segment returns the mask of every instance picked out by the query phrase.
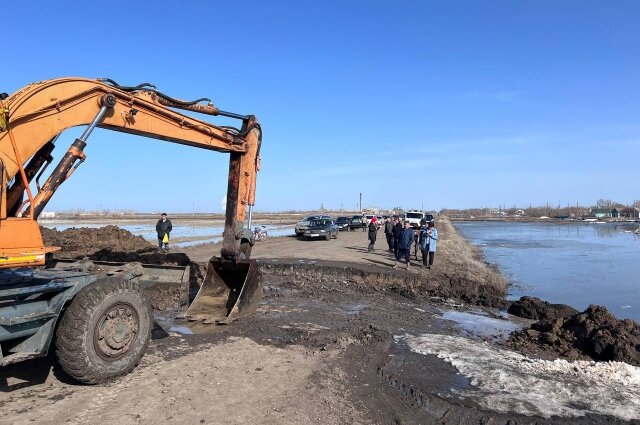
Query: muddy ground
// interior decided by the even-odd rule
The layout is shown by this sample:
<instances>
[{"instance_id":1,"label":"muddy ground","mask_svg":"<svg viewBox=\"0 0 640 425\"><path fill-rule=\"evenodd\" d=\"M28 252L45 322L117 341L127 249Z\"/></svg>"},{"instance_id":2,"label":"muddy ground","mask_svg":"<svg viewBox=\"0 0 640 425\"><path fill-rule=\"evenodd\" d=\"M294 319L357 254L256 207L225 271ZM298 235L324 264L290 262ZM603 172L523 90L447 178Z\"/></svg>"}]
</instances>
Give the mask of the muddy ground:
<instances>
[{"instance_id":1,"label":"muddy ground","mask_svg":"<svg viewBox=\"0 0 640 425\"><path fill-rule=\"evenodd\" d=\"M615 417L586 412L580 417L545 416L485 408L472 383L448 363L433 355L416 354L393 336L426 334L462 335L477 341L504 341L508 334L497 332L490 336L475 334L441 318L444 311L472 308L467 302L498 306L506 285L496 270L484 264L476 249L466 244L445 220L438 223L441 239L433 270L419 268L417 260L410 271L389 269L393 261L378 240L378 251L367 253L365 232L340 233L336 241L305 241L294 238L273 238L255 246L253 257L259 259L264 275L264 297L256 314L225 326L195 324L175 319L172 313L159 314L148 354L130 375L104 385L88 387L71 383L49 358L37 360L0 369L0 423L104 423L135 424L168 423L281 423L484 424L606 424L627 423ZM204 262L220 248L210 245L186 250L191 261ZM483 306L485 315L499 317L500 311ZM519 322L523 328L530 322Z\"/></svg>"}]
</instances>

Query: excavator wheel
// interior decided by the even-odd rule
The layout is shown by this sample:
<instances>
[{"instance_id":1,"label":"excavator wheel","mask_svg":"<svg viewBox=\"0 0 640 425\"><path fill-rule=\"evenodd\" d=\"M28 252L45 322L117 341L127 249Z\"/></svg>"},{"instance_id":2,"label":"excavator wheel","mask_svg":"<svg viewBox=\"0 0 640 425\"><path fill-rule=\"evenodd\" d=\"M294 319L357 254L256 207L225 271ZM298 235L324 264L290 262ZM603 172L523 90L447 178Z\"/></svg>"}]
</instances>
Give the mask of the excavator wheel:
<instances>
[{"instance_id":1,"label":"excavator wheel","mask_svg":"<svg viewBox=\"0 0 640 425\"><path fill-rule=\"evenodd\" d=\"M135 368L146 350L150 339L153 320L151 306L139 291L137 284L115 277L108 277L97 281L83 288L75 297L69 307L65 311L56 333L56 352L59 363L65 372L77 381L88 384L97 384L128 373Z\"/></svg>"}]
</instances>

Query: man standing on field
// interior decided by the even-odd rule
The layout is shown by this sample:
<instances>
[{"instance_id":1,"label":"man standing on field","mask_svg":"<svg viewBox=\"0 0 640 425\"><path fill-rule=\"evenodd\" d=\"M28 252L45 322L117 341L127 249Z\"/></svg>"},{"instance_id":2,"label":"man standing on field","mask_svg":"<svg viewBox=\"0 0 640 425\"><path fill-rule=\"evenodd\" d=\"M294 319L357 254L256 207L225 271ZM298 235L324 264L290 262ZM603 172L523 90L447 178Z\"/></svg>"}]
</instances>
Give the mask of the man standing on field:
<instances>
[{"instance_id":1,"label":"man standing on field","mask_svg":"<svg viewBox=\"0 0 640 425\"><path fill-rule=\"evenodd\" d=\"M162 212L161 216L156 225L156 229L158 240L158 245L161 250L168 250L169 240L169 235L172 230L172 225L171 221L167 218L167 214Z\"/></svg>"},{"instance_id":2,"label":"man standing on field","mask_svg":"<svg viewBox=\"0 0 640 425\"><path fill-rule=\"evenodd\" d=\"M394 217L394 219L393 219L395 223L392 232L393 241L394 245L394 257L397 257L398 253L398 239L403 229L399 219L398 217Z\"/></svg>"},{"instance_id":3,"label":"man standing on field","mask_svg":"<svg viewBox=\"0 0 640 425\"><path fill-rule=\"evenodd\" d=\"M387 240L389 251L390 252L394 252L393 237L393 223L392 223L390 218L386 216L385 221L384 232Z\"/></svg>"},{"instance_id":4,"label":"man standing on field","mask_svg":"<svg viewBox=\"0 0 640 425\"><path fill-rule=\"evenodd\" d=\"M403 257L406 264L406 269L409 270L410 266L410 254L411 246L414 241L414 232L410 225L409 221L404 221L404 229L402 230L398 239L398 247L397 251L396 260L393 267L396 268L398 267L398 262L402 261Z\"/></svg>"}]
</instances>

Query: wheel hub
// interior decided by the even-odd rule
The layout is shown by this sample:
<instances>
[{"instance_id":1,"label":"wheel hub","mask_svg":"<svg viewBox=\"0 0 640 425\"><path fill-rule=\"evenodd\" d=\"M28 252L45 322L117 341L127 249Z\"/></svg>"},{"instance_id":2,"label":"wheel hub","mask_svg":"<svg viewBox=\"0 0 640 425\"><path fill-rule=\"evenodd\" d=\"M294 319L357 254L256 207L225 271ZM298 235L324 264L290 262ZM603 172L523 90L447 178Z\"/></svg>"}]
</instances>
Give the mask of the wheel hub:
<instances>
[{"instance_id":1,"label":"wheel hub","mask_svg":"<svg viewBox=\"0 0 640 425\"><path fill-rule=\"evenodd\" d=\"M111 361L115 360L127 352L131 347L136 339L139 329L139 318L134 308L128 304L116 304L106 311L96 325L94 336L94 345L98 354L103 358Z\"/></svg>"}]
</instances>

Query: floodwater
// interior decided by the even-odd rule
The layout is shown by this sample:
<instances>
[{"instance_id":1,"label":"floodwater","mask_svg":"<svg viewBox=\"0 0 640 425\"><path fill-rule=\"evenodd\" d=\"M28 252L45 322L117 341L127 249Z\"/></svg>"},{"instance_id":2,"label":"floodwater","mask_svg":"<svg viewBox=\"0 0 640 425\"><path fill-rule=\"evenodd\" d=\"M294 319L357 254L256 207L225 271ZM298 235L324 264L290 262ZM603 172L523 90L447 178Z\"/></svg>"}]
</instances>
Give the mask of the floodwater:
<instances>
[{"instance_id":1,"label":"floodwater","mask_svg":"<svg viewBox=\"0 0 640 425\"><path fill-rule=\"evenodd\" d=\"M618 318L630 318L640 322L640 236L634 232L639 225L632 223L589 224L577 222L547 223L479 222L462 222L455 225L464 237L481 247L487 261L497 265L512 285L508 295L508 299L517 299L524 295L535 296L550 302L568 304L581 311L591 304L603 305Z\"/></svg>"},{"instance_id":2,"label":"floodwater","mask_svg":"<svg viewBox=\"0 0 640 425\"><path fill-rule=\"evenodd\" d=\"M190 225L183 225L174 220L171 235L172 242L170 246L177 247L186 247L198 245L206 243L217 243L222 241L223 226L207 225L200 222L196 223L186 222ZM141 236L148 240L155 245L157 242L157 236L155 228L155 221L151 223L147 222L123 221L112 221L106 220L103 222L89 221L85 222L78 220L43 220L39 223L46 228L55 228L59 231L74 227L80 227L97 228L112 224L116 225L120 228L128 231L135 235ZM263 227L271 237L288 235L294 233L294 225L276 225L268 224Z\"/></svg>"}]
</instances>

